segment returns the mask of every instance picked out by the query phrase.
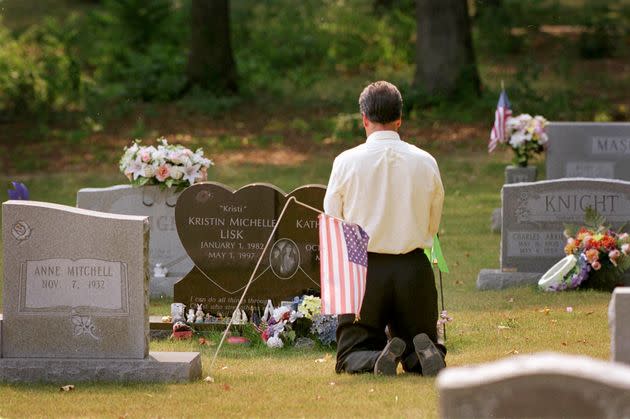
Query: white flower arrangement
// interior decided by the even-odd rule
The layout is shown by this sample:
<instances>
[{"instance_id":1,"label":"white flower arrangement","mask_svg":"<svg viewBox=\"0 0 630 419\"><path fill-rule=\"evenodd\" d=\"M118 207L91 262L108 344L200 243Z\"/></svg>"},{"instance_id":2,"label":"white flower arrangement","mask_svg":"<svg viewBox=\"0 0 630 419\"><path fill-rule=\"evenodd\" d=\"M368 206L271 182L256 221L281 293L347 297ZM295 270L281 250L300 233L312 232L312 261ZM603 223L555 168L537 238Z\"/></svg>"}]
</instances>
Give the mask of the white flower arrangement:
<instances>
[{"instance_id":1,"label":"white flower arrangement","mask_svg":"<svg viewBox=\"0 0 630 419\"><path fill-rule=\"evenodd\" d=\"M136 140L131 146L125 148L124 153L119 163L120 170L131 182L133 186L158 185L165 187L171 187L184 188L198 182L207 180L207 169L214 164L211 160L204 157L201 147L194 152L180 145L169 145L165 138L161 136L158 140L158 146L142 146L140 141Z\"/></svg>"},{"instance_id":2,"label":"white flower arrangement","mask_svg":"<svg viewBox=\"0 0 630 419\"><path fill-rule=\"evenodd\" d=\"M508 145L515 151L514 163L519 166L527 166L528 162L534 154L541 153L545 148L548 141L548 137L545 131L548 121L543 117L538 115L533 117L528 114L521 114L515 117L509 117L506 122L506 138Z\"/></svg>"}]
</instances>

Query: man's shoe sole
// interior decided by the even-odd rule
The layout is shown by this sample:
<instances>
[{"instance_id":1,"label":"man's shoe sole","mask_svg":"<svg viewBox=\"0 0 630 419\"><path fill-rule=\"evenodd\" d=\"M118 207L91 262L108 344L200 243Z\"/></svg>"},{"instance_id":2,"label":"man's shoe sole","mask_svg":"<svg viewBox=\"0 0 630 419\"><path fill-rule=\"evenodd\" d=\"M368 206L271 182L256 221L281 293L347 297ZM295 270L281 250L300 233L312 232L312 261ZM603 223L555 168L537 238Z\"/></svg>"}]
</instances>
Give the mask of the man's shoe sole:
<instances>
[{"instance_id":1,"label":"man's shoe sole","mask_svg":"<svg viewBox=\"0 0 630 419\"><path fill-rule=\"evenodd\" d=\"M426 334L422 333L423 334L416 335L413 340L415 351L418 357L422 370L422 376L434 376L438 374L441 369L445 368L445 363L442 356L437 348Z\"/></svg>"},{"instance_id":2,"label":"man's shoe sole","mask_svg":"<svg viewBox=\"0 0 630 419\"><path fill-rule=\"evenodd\" d=\"M402 339L395 337L389 341L375 362L374 370L374 374L378 375L395 376L397 373L398 358L400 358L405 350L406 344Z\"/></svg>"}]
</instances>

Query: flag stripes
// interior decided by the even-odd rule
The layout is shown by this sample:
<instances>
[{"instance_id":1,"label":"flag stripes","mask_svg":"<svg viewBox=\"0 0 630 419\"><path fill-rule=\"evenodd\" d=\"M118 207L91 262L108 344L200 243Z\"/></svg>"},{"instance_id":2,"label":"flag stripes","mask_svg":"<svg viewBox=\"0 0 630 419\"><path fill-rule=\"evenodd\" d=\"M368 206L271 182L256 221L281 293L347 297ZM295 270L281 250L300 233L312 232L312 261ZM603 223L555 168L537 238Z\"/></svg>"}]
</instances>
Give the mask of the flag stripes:
<instances>
[{"instance_id":1,"label":"flag stripes","mask_svg":"<svg viewBox=\"0 0 630 419\"><path fill-rule=\"evenodd\" d=\"M367 263L362 264L352 260L357 252L362 255L365 253L365 262L367 258L367 234L357 226L351 226L336 218L321 214L319 218L320 264L322 314L343 314L354 313L359 315L366 286ZM348 231L356 232L354 237Z\"/></svg>"},{"instance_id":2,"label":"flag stripes","mask_svg":"<svg viewBox=\"0 0 630 419\"><path fill-rule=\"evenodd\" d=\"M506 142L506 123L508 119L512 114L509 101L506 92L502 89L495 113L495 120L491 131L490 140L488 147L489 152L494 151L499 143L503 143Z\"/></svg>"}]
</instances>

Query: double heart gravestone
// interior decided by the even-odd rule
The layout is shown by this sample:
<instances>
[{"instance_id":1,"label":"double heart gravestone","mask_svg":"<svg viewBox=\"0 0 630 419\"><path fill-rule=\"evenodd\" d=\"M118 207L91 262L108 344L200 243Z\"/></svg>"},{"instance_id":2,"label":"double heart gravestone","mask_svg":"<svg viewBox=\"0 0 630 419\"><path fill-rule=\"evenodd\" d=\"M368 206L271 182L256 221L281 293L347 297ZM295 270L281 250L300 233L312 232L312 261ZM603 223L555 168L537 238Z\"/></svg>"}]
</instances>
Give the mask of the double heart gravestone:
<instances>
[{"instance_id":1,"label":"double heart gravestone","mask_svg":"<svg viewBox=\"0 0 630 419\"><path fill-rule=\"evenodd\" d=\"M180 195L175 211L177 231L184 247L196 266L187 276L174 285L174 300L188 305L203 304L205 312L231 314L239 300L259 258L263 256L260 266L248 291L245 305L263 307L269 298L277 305L282 301L307 292L318 292L319 285L318 213L293 202L289 204L264 255L263 250L289 197L294 197L301 202L319 209L323 207L325 187L318 185L309 185L300 187L288 194L271 184L252 184L235 191L219 183L209 182L191 186Z\"/></svg>"}]
</instances>

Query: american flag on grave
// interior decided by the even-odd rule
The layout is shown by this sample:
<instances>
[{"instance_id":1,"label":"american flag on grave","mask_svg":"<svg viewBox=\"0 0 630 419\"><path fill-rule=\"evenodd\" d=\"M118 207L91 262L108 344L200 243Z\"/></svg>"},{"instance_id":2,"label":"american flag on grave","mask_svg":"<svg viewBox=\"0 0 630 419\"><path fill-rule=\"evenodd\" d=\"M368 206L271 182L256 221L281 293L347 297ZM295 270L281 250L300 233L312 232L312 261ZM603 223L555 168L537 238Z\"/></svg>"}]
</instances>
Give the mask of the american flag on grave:
<instances>
[{"instance_id":1,"label":"american flag on grave","mask_svg":"<svg viewBox=\"0 0 630 419\"><path fill-rule=\"evenodd\" d=\"M322 305L322 314L346 314L353 313L359 315L366 287L367 263L367 248L369 236L361 227L321 213L319 219L321 297Z\"/></svg>"},{"instance_id":2,"label":"american flag on grave","mask_svg":"<svg viewBox=\"0 0 630 419\"><path fill-rule=\"evenodd\" d=\"M488 147L489 152L493 151L499 143L504 143L507 141L506 134L506 121L512 114L511 107L506 91L502 90L500 95L495 113L495 119L493 127L491 131L490 140Z\"/></svg>"}]
</instances>

